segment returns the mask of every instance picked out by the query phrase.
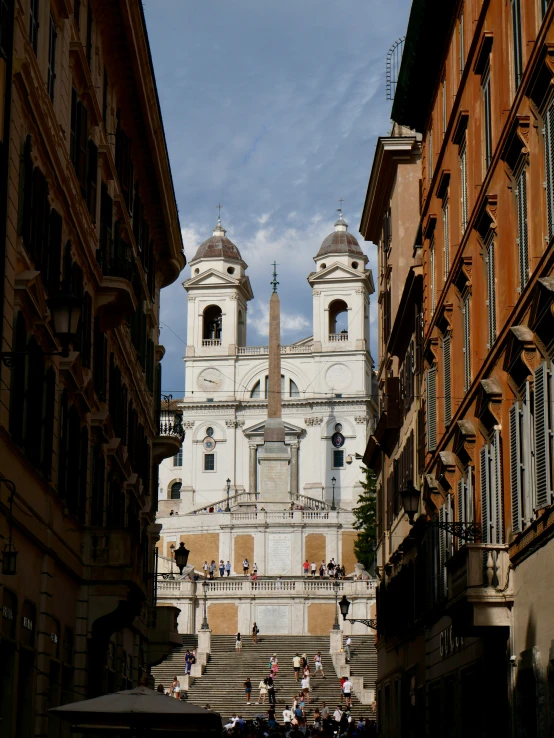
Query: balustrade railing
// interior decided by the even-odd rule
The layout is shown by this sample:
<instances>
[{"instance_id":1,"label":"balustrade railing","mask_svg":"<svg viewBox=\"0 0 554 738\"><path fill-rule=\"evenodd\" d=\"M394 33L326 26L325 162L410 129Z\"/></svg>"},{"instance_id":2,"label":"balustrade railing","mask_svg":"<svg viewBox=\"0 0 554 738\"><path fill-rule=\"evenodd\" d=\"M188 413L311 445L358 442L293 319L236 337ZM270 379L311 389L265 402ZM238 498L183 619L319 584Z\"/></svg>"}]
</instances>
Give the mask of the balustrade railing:
<instances>
[{"instance_id":1,"label":"balustrade railing","mask_svg":"<svg viewBox=\"0 0 554 738\"><path fill-rule=\"evenodd\" d=\"M159 436L174 436L179 437L184 436L184 430L181 421L177 421L161 420L159 428Z\"/></svg>"},{"instance_id":2,"label":"balustrade railing","mask_svg":"<svg viewBox=\"0 0 554 738\"><path fill-rule=\"evenodd\" d=\"M376 588L376 580L343 580L299 578L276 578L255 580L228 578L208 580L207 596L216 595L238 594L247 595L257 592L286 593L293 593L298 595L319 593L323 595L332 595L336 592L341 594L375 596ZM158 595L175 596L203 596L202 578L197 582L186 580L177 580L163 579L158 582Z\"/></svg>"},{"instance_id":3,"label":"balustrade railing","mask_svg":"<svg viewBox=\"0 0 554 738\"><path fill-rule=\"evenodd\" d=\"M349 340L348 336L348 332L342 332L340 333L330 333L329 336L329 341L332 342L346 342Z\"/></svg>"},{"instance_id":4,"label":"balustrade railing","mask_svg":"<svg viewBox=\"0 0 554 738\"><path fill-rule=\"evenodd\" d=\"M202 347L216 347L221 346L221 339L203 339L202 342Z\"/></svg>"},{"instance_id":5,"label":"balustrade railing","mask_svg":"<svg viewBox=\"0 0 554 738\"><path fill-rule=\"evenodd\" d=\"M475 595L480 589L483 594L506 593L509 585L509 576L510 564L507 544L490 544L468 543L459 549L447 563L448 580L448 595L450 599L454 598L470 590Z\"/></svg>"},{"instance_id":6,"label":"balustrade railing","mask_svg":"<svg viewBox=\"0 0 554 738\"><path fill-rule=\"evenodd\" d=\"M238 355L267 355L269 350L269 346L247 346L245 347L238 347L237 351ZM308 345L303 345L299 346L295 345L281 345L281 354L308 353L312 353L312 344Z\"/></svg>"}]
</instances>

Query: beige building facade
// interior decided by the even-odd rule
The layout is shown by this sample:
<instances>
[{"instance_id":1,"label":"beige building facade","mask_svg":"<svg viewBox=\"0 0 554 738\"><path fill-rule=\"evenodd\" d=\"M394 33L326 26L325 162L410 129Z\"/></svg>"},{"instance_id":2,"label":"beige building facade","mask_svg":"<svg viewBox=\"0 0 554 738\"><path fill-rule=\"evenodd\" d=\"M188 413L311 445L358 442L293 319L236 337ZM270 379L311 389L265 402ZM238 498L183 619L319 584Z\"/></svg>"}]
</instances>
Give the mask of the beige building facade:
<instances>
[{"instance_id":1,"label":"beige building facade","mask_svg":"<svg viewBox=\"0 0 554 738\"><path fill-rule=\"evenodd\" d=\"M62 727L47 714L50 707L138 684L178 641L175 607L155 608L155 548L159 529L154 520L157 503L157 464L181 446L181 428L159 429L159 309L160 289L176 280L185 263L172 181L142 6L137 0L117 4L101 0L24 0L2 5L2 135L3 187L6 233L0 248L2 269L0 395L0 530L4 549L0 591L0 731L6 738L61 735ZM78 312L78 321L70 328L55 322L60 309Z\"/></svg>"}]
</instances>

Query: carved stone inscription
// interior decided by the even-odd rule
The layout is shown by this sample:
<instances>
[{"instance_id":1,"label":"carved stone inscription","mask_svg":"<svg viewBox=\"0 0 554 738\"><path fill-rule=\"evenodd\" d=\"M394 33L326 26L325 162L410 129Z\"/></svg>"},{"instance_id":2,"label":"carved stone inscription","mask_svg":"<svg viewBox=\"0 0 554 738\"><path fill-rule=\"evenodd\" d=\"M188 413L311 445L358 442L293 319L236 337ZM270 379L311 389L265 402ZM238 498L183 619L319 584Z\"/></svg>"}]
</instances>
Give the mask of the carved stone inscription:
<instances>
[{"instance_id":1,"label":"carved stone inscription","mask_svg":"<svg viewBox=\"0 0 554 738\"><path fill-rule=\"evenodd\" d=\"M291 534L287 533L270 533L268 537L268 552L267 573L271 576L285 576L291 574Z\"/></svg>"}]
</instances>

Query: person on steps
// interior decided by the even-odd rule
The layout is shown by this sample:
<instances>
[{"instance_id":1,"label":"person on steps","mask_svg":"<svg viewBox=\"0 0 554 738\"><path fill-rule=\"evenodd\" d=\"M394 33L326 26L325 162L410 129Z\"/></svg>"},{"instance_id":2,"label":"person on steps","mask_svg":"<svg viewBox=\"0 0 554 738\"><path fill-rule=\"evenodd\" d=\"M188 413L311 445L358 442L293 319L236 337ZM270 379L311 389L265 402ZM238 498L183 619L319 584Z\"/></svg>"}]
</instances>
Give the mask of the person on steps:
<instances>
[{"instance_id":1,"label":"person on steps","mask_svg":"<svg viewBox=\"0 0 554 738\"><path fill-rule=\"evenodd\" d=\"M301 660L298 651L294 657L293 656L292 663L295 675L295 681L298 682L299 678L300 671L301 665Z\"/></svg>"},{"instance_id":2,"label":"person on steps","mask_svg":"<svg viewBox=\"0 0 554 738\"><path fill-rule=\"evenodd\" d=\"M268 692L269 704L275 706L276 704L276 697L274 680L271 671L269 675L265 681L267 686Z\"/></svg>"},{"instance_id":3,"label":"person on steps","mask_svg":"<svg viewBox=\"0 0 554 738\"><path fill-rule=\"evenodd\" d=\"M262 679L259 683L259 699L257 703L256 701L257 706L259 704L265 704L267 695L268 693L266 681Z\"/></svg>"},{"instance_id":4,"label":"person on steps","mask_svg":"<svg viewBox=\"0 0 554 738\"><path fill-rule=\"evenodd\" d=\"M259 630L255 621L253 624L252 631L252 642L257 645L257 638L259 631Z\"/></svg>"},{"instance_id":5,"label":"person on steps","mask_svg":"<svg viewBox=\"0 0 554 738\"><path fill-rule=\"evenodd\" d=\"M319 671L321 674L322 678L326 678L324 673L322 661L321 652L318 651L317 655L314 658L315 669L315 673L316 675Z\"/></svg>"},{"instance_id":6,"label":"person on steps","mask_svg":"<svg viewBox=\"0 0 554 738\"><path fill-rule=\"evenodd\" d=\"M242 643L241 636L240 632L238 632L236 638L235 649L238 654L242 651Z\"/></svg>"},{"instance_id":7,"label":"person on steps","mask_svg":"<svg viewBox=\"0 0 554 738\"><path fill-rule=\"evenodd\" d=\"M249 676L243 683L246 699L246 704L250 706L250 702L252 687L252 685Z\"/></svg>"},{"instance_id":8,"label":"person on steps","mask_svg":"<svg viewBox=\"0 0 554 738\"><path fill-rule=\"evenodd\" d=\"M231 567L230 561L227 561L225 565L225 571L227 576L230 577Z\"/></svg>"}]
</instances>

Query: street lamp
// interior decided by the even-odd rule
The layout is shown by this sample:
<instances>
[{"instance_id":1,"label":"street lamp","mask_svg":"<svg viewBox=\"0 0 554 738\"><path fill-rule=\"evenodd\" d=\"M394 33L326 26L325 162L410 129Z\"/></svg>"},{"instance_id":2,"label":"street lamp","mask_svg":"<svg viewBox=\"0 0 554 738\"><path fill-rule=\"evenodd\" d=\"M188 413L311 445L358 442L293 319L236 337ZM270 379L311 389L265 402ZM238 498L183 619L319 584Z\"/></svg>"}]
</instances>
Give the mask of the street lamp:
<instances>
[{"instance_id":1,"label":"street lamp","mask_svg":"<svg viewBox=\"0 0 554 738\"><path fill-rule=\"evenodd\" d=\"M187 565L190 552L185 546L184 542L181 542L179 548L175 551L175 555L174 555L176 563L182 576L184 569Z\"/></svg>"},{"instance_id":2,"label":"street lamp","mask_svg":"<svg viewBox=\"0 0 554 738\"><path fill-rule=\"evenodd\" d=\"M226 481L227 485L227 503L226 512L230 512L230 498L229 500L230 494L230 489L231 481L229 477Z\"/></svg>"},{"instance_id":3,"label":"street lamp","mask_svg":"<svg viewBox=\"0 0 554 738\"><path fill-rule=\"evenodd\" d=\"M343 621L346 621L351 623L355 623L357 622L365 624L366 626L376 630L377 628L377 619L353 619L347 618L350 606L350 602L344 594L339 604L340 610L343 617Z\"/></svg>"},{"instance_id":4,"label":"street lamp","mask_svg":"<svg viewBox=\"0 0 554 738\"><path fill-rule=\"evenodd\" d=\"M333 492L331 510L334 511L336 510L335 499L335 489L336 479L334 476L331 481L332 481L332 488Z\"/></svg>"},{"instance_id":5,"label":"street lamp","mask_svg":"<svg viewBox=\"0 0 554 738\"><path fill-rule=\"evenodd\" d=\"M481 529L479 524L473 521L469 522L463 521L439 521L434 520L425 522L427 527L434 527L447 532L453 536L466 540L475 541L479 539L481 535ZM414 525L414 517L419 508L420 498L420 493L414 485L412 480L408 480L407 484L405 489L400 491L402 505L409 519L411 525Z\"/></svg>"},{"instance_id":6,"label":"street lamp","mask_svg":"<svg viewBox=\"0 0 554 738\"><path fill-rule=\"evenodd\" d=\"M4 483L11 491L8 501L9 507L9 536L3 550L2 565L2 574L5 576L11 576L16 574L16 563L18 553L13 542L13 504L16 491L15 485L12 481L5 478L0 478L0 483Z\"/></svg>"},{"instance_id":7,"label":"street lamp","mask_svg":"<svg viewBox=\"0 0 554 738\"><path fill-rule=\"evenodd\" d=\"M340 585L338 580L333 581L333 586L335 594L335 621L333 626L333 630L340 630L340 626L338 616L338 594Z\"/></svg>"},{"instance_id":8,"label":"street lamp","mask_svg":"<svg viewBox=\"0 0 554 738\"><path fill-rule=\"evenodd\" d=\"M67 359L69 353L69 344L77 335L81 313L81 299L68 292L63 292L48 299L48 306L50 310L54 333L62 345L62 352L43 352L44 356L60 356ZM7 368L12 367L15 360L21 357L34 354L34 352L22 351L8 352L0 352L0 359Z\"/></svg>"},{"instance_id":9,"label":"street lamp","mask_svg":"<svg viewBox=\"0 0 554 738\"><path fill-rule=\"evenodd\" d=\"M170 547L171 555L170 560L171 570L169 576L168 574L168 579L172 580L176 579L175 578L173 571L173 567L174 557L175 548L174 544L171 544Z\"/></svg>"},{"instance_id":10,"label":"street lamp","mask_svg":"<svg viewBox=\"0 0 554 738\"><path fill-rule=\"evenodd\" d=\"M202 583L203 591L204 602L203 619L201 626L201 630L209 630L209 626L207 618L207 597L208 583L205 579Z\"/></svg>"}]
</instances>

